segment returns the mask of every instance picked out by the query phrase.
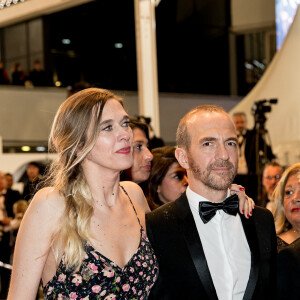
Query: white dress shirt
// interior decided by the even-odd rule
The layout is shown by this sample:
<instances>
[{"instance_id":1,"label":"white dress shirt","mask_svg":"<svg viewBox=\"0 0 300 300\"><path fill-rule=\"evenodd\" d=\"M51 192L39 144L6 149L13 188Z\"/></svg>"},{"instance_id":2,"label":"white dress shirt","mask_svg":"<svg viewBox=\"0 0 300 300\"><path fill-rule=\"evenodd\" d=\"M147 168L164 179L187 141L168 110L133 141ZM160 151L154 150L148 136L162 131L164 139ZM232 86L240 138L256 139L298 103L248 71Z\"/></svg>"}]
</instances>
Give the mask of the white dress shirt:
<instances>
[{"instance_id":1,"label":"white dress shirt","mask_svg":"<svg viewBox=\"0 0 300 300\"><path fill-rule=\"evenodd\" d=\"M201 241L208 266L218 298L221 300L239 300L243 298L247 284L249 279L251 263L251 255L250 251L239 215L235 216L229 215L222 210L218 210L215 215L208 223L204 224L199 215L199 202L208 200L194 192L188 186L186 193L188 200L196 225ZM230 196L229 190L227 195Z\"/></svg>"}]
</instances>

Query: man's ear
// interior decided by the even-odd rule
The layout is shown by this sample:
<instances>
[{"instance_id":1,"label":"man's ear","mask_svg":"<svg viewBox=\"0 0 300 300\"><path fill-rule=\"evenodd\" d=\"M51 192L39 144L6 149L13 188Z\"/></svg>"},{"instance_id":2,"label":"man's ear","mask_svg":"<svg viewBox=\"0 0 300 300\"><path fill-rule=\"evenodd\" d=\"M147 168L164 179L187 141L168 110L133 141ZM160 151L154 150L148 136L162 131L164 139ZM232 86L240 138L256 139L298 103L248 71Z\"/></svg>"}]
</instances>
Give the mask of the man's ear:
<instances>
[{"instance_id":1,"label":"man's ear","mask_svg":"<svg viewBox=\"0 0 300 300\"><path fill-rule=\"evenodd\" d=\"M182 167L185 169L189 169L188 159L186 150L182 148L176 148L175 153L176 158L178 162L181 166Z\"/></svg>"}]
</instances>

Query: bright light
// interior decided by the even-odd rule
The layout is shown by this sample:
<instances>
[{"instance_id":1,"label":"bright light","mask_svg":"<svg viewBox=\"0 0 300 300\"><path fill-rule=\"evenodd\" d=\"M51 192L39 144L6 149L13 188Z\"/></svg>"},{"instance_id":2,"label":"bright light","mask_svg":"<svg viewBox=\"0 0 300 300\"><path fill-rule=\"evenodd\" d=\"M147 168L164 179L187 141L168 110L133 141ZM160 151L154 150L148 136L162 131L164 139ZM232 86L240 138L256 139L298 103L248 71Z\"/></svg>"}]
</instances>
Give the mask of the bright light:
<instances>
[{"instance_id":1,"label":"bright light","mask_svg":"<svg viewBox=\"0 0 300 300\"><path fill-rule=\"evenodd\" d=\"M62 44L68 45L71 44L71 40L66 38L64 39L62 39Z\"/></svg>"},{"instance_id":2,"label":"bright light","mask_svg":"<svg viewBox=\"0 0 300 300\"><path fill-rule=\"evenodd\" d=\"M115 48L117 48L118 49L123 48L123 44L121 43L116 43L114 44Z\"/></svg>"},{"instance_id":3,"label":"bright light","mask_svg":"<svg viewBox=\"0 0 300 300\"><path fill-rule=\"evenodd\" d=\"M42 146L38 146L37 148L36 146L36 151L41 152L45 151L46 149L46 147Z\"/></svg>"},{"instance_id":4,"label":"bright light","mask_svg":"<svg viewBox=\"0 0 300 300\"><path fill-rule=\"evenodd\" d=\"M245 62L244 64L245 68L252 70L254 69L253 65L249 63Z\"/></svg>"},{"instance_id":5,"label":"bright light","mask_svg":"<svg viewBox=\"0 0 300 300\"><path fill-rule=\"evenodd\" d=\"M27 152L31 150L32 149L28 146L22 146L21 149L22 151Z\"/></svg>"},{"instance_id":6,"label":"bright light","mask_svg":"<svg viewBox=\"0 0 300 300\"><path fill-rule=\"evenodd\" d=\"M55 84L55 86L59 87L63 84L59 81L56 81Z\"/></svg>"}]
</instances>

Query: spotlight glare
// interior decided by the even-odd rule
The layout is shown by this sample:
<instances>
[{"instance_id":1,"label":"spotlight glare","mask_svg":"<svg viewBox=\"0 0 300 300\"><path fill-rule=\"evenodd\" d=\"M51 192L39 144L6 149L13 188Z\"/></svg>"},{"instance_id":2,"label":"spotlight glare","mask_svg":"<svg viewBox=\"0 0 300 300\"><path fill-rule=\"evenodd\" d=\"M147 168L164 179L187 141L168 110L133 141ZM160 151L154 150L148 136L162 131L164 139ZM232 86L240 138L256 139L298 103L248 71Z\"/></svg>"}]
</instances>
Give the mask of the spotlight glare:
<instances>
[{"instance_id":1,"label":"spotlight glare","mask_svg":"<svg viewBox=\"0 0 300 300\"><path fill-rule=\"evenodd\" d=\"M21 149L23 152L27 152L31 150L32 149L28 146L22 146Z\"/></svg>"}]
</instances>

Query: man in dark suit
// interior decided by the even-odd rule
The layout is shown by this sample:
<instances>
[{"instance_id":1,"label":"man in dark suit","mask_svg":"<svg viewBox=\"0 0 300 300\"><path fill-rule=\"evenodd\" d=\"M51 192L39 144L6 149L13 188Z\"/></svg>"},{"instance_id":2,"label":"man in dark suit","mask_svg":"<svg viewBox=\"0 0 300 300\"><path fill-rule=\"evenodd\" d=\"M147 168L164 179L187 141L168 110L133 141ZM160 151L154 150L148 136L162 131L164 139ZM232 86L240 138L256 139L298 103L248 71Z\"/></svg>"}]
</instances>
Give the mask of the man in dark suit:
<instances>
[{"instance_id":1,"label":"man in dark suit","mask_svg":"<svg viewBox=\"0 0 300 300\"><path fill-rule=\"evenodd\" d=\"M257 164L266 163L266 160L270 161L275 158L271 146L267 144L261 133L257 129L256 123L252 130L247 130L247 118L245 112L237 112L233 114L233 121L235 125L238 141L238 153L239 159L238 166L237 175L234 182L243 186L246 188L247 192L252 198L256 199L262 195L258 195L259 190L257 185L260 185L260 191L261 189L261 178L260 169L257 169ZM257 154L260 153L264 158L262 162L261 157Z\"/></svg>"},{"instance_id":2,"label":"man in dark suit","mask_svg":"<svg viewBox=\"0 0 300 300\"><path fill-rule=\"evenodd\" d=\"M292 300L300 300L300 238L294 242L279 252L277 260L277 298L275 299L283 300L287 299Z\"/></svg>"},{"instance_id":3,"label":"man in dark suit","mask_svg":"<svg viewBox=\"0 0 300 300\"><path fill-rule=\"evenodd\" d=\"M150 294L150 299L235 299L273 299L276 291L276 237L273 216L268 210L261 208L254 208L253 217L246 219L238 214L238 203L236 194L231 196L228 190L236 174L238 162L237 137L233 122L224 110L216 106L206 105L197 107L184 116L179 125L176 136L178 147L175 153L179 164L187 170L189 185L186 192L178 199L157 209L146 215L147 227L147 233L158 259L160 269L158 280Z\"/></svg>"}]
</instances>

